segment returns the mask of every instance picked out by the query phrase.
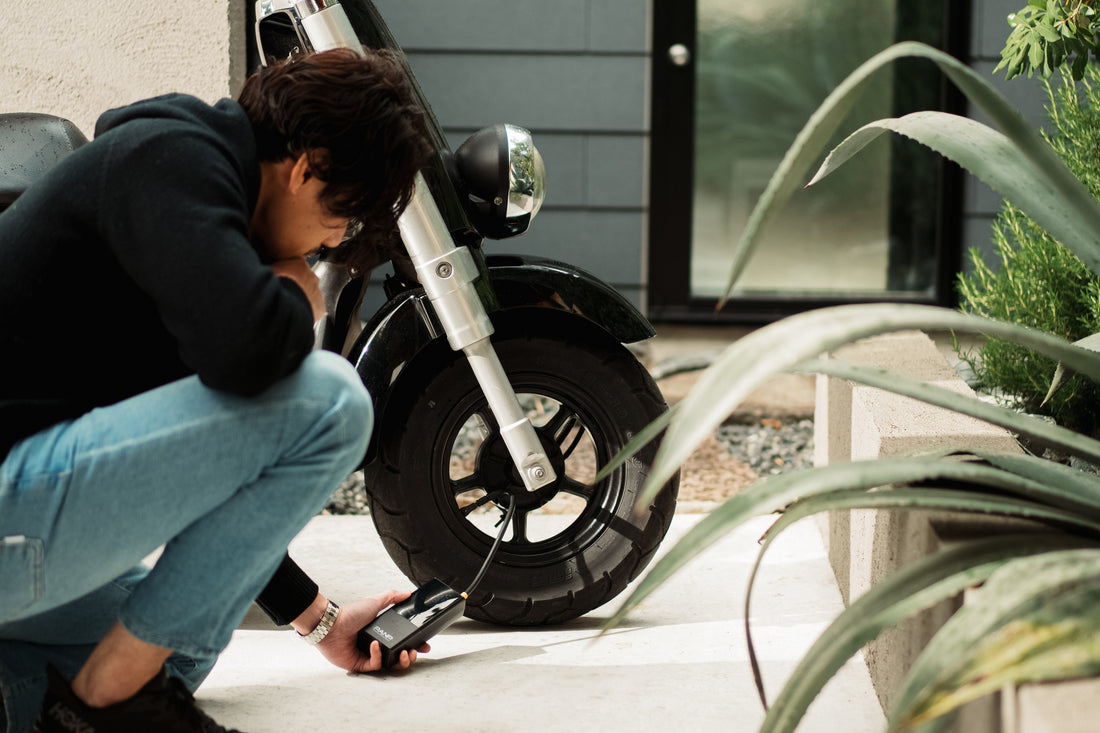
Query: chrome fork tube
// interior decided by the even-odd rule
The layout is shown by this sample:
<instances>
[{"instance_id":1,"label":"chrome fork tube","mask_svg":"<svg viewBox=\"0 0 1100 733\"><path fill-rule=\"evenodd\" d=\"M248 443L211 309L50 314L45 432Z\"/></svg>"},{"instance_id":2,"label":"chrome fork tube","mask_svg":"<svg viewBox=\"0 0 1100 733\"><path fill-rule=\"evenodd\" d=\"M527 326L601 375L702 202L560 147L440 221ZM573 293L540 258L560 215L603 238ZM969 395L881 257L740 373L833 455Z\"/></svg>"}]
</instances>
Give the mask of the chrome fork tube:
<instances>
[{"instance_id":1,"label":"chrome fork tube","mask_svg":"<svg viewBox=\"0 0 1100 733\"><path fill-rule=\"evenodd\" d=\"M399 221L401 234L418 276L440 320L452 349L464 352L501 430L501 434L527 490L533 491L553 482L557 478L534 428L524 413L490 340L494 329L472 282L480 275L469 249L455 247L447 227L422 175L417 173L414 195Z\"/></svg>"}]
</instances>

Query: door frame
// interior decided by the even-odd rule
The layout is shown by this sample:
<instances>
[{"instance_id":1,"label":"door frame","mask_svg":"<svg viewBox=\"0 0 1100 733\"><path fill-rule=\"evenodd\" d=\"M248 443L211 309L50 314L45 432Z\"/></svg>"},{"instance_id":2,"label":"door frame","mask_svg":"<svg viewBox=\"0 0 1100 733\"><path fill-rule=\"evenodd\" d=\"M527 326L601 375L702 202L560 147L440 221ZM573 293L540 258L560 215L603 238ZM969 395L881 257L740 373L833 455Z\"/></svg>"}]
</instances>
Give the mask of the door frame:
<instances>
[{"instance_id":1,"label":"door frame","mask_svg":"<svg viewBox=\"0 0 1100 733\"><path fill-rule=\"evenodd\" d=\"M679 322L765 323L812 308L859 302L915 302L953 307L957 302L953 281L961 266L963 175L957 165L938 157L929 158L939 188L933 205L936 215L926 234L934 239L936 270L933 296L885 293L881 296L810 294L803 296L736 296L720 311L716 310L717 298L700 298L691 295L690 270L693 213L697 0L652 0L651 121L649 191L647 314L652 321ZM967 0L938 0L944 21L940 39L926 39L957 58L967 58L970 42L971 3ZM924 106L964 115L966 98L936 70L929 70L932 88ZM688 50L688 62L678 66L670 57L670 49L678 43ZM913 37L902 28L898 39ZM891 233L894 228L892 184ZM899 109L894 114L904 114L912 109Z\"/></svg>"}]
</instances>

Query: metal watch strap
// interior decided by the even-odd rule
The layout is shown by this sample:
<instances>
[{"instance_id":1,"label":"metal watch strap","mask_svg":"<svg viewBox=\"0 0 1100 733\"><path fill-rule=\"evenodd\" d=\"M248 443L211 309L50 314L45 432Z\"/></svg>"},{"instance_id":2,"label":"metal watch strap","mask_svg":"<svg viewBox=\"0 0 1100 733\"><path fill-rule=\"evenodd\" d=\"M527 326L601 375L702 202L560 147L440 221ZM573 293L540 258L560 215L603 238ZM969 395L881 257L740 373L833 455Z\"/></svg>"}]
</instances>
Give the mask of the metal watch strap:
<instances>
[{"instance_id":1,"label":"metal watch strap","mask_svg":"<svg viewBox=\"0 0 1100 733\"><path fill-rule=\"evenodd\" d=\"M315 628L307 635L301 635L310 645L315 645L324 639L332 629L338 616L339 606L331 600L329 600L326 608Z\"/></svg>"}]
</instances>

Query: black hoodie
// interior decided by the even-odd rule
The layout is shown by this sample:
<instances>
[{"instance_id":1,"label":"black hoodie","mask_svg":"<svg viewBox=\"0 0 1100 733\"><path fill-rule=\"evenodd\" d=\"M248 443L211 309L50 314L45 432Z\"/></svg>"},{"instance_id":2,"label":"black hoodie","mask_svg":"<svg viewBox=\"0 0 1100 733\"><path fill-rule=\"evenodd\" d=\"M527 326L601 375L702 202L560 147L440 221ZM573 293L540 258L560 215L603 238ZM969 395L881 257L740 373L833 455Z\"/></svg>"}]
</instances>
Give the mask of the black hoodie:
<instances>
[{"instance_id":1,"label":"black hoodie","mask_svg":"<svg viewBox=\"0 0 1100 733\"><path fill-rule=\"evenodd\" d=\"M49 426L195 373L210 388L246 395L255 394L296 370L313 345L312 313L308 298L294 282L276 276L249 241L249 224L261 184L254 135L242 106L228 99L211 106L190 96L168 95L106 112L98 121L94 141L78 149L23 194L0 218L0 462L17 441ZM259 601L278 623L288 623L314 599L318 587L287 557Z\"/></svg>"},{"instance_id":2,"label":"black hoodie","mask_svg":"<svg viewBox=\"0 0 1100 733\"><path fill-rule=\"evenodd\" d=\"M259 193L260 171L252 129L241 105L226 99L212 106L192 97L171 94L107 112L97 122L95 140L69 156L0 215L0 460L16 441L46 427L194 373L211 388L246 395L255 394L296 369L313 344L310 302L295 283L275 276L249 241L249 221Z\"/></svg>"}]
</instances>

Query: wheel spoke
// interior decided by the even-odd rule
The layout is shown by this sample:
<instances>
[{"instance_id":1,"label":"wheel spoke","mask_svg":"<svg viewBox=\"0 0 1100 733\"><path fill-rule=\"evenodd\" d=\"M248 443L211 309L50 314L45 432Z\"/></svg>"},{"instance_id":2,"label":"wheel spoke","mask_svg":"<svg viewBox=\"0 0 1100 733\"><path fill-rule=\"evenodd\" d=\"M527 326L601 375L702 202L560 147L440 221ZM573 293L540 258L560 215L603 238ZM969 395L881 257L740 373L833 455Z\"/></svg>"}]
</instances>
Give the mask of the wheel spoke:
<instances>
[{"instance_id":1,"label":"wheel spoke","mask_svg":"<svg viewBox=\"0 0 1100 733\"><path fill-rule=\"evenodd\" d=\"M514 514L512 520L512 538L508 541L518 544L530 544L527 534L527 523L528 511L517 510Z\"/></svg>"},{"instance_id":2,"label":"wheel spoke","mask_svg":"<svg viewBox=\"0 0 1100 733\"><path fill-rule=\"evenodd\" d=\"M551 437L560 447L563 459L568 459L586 433L578 414L574 411L566 409L564 405L560 405L557 412L547 424L544 429L550 432ZM566 443L572 435L574 436L567 446Z\"/></svg>"},{"instance_id":3,"label":"wheel spoke","mask_svg":"<svg viewBox=\"0 0 1100 733\"><path fill-rule=\"evenodd\" d=\"M560 405L555 414L548 420L543 429L551 434L556 442L560 442L571 429L579 420L576 412L568 409L564 405Z\"/></svg>"},{"instance_id":4,"label":"wheel spoke","mask_svg":"<svg viewBox=\"0 0 1100 733\"><path fill-rule=\"evenodd\" d=\"M579 497L587 501L591 501L596 496L596 486L583 483L566 476L559 486L559 491Z\"/></svg>"},{"instance_id":5,"label":"wheel spoke","mask_svg":"<svg viewBox=\"0 0 1100 733\"><path fill-rule=\"evenodd\" d=\"M499 428L495 417L490 408L487 405L473 414L479 417L490 435L499 432Z\"/></svg>"},{"instance_id":6,"label":"wheel spoke","mask_svg":"<svg viewBox=\"0 0 1100 733\"><path fill-rule=\"evenodd\" d=\"M475 473L460 479L451 481L452 492L455 496L475 490L480 489L484 489L484 482L478 473Z\"/></svg>"},{"instance_id":7,"label":"wheel spoke","mask_svg":"<svg viewBox=\"0 0 1100 733\"><path fill-rule=\"evenodd\" d=\"M581 428L576 431L575 436L570 445L562 448L562 456L563 460L569 458L580 442L585 435L585 429Z\"/></svg>"}]
</instances>

